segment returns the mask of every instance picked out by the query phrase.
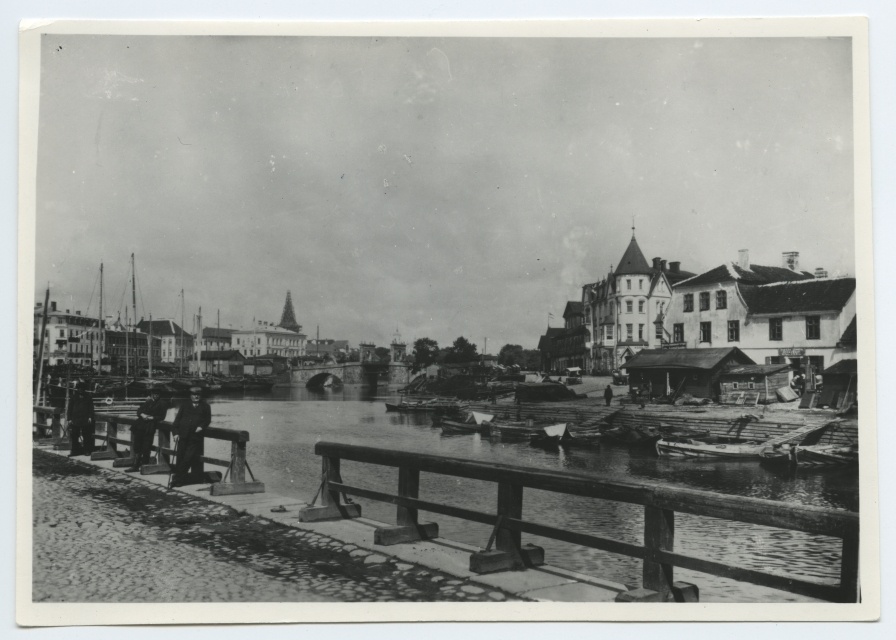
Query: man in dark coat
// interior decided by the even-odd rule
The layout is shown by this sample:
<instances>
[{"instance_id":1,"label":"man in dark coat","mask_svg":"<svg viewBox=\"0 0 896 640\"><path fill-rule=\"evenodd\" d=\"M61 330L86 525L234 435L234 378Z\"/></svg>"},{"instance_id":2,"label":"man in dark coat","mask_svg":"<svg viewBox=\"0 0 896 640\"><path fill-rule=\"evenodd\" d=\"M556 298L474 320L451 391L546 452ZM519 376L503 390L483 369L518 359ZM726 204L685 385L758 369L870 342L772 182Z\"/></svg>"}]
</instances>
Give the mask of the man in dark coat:
<instances>
[{"instance_id":1,"label":"man in dark coat","mask_svg":"<svg viewBox=\"0 0 896 640\"><path fill-rule=\"evenodd\" d=\"M202 482L199 473L202 466L201 460L204 450L204 432L209 427L211 419L211 413L209 405L201 398L201 389L193 386L190 390L190 401L181 405L173 422L173 431L179 438L176 454L175 470L169 486L175 487Z\"/></svg>"},{"instance_id":2,"label":"man in dark coat","mask_svg":"<svg viewBox=\"0 0 896 640\"><path fill-rule=\"evenodd\" d=\"M611 404L613 396L613 392L611 387L612 386L608 384L604 393L605 402L608 408Z\"/></svg>"},{"instance_id":3,"label":"man in dark coat","mask_svg":"<svg viewBox=\"0 0 896 640\"><path fill-rule=\"evenodd\" d=\"M92 398L88 396L80 383L75 383L73 396L69 402L67 416L67 424L69 431L71 450L69 457L92 454L95 441L95 413Z\"/></svg>"},{"instance_id":4,"label":"man in dark coat","mask_svg":"<svg viewBox=\"0 0 896 640\"><path fill-rule=\"evenodd\" d=\"M133 465L124 471L129 472L138 472L143 464L149 464L152 453L152 446L156 431L157 424L165 419L168 408L168 402L162 398L158 388L152 388L149 397L139 406L137 412L138 420L131 429Z\"/></svg>"}]
</instances>

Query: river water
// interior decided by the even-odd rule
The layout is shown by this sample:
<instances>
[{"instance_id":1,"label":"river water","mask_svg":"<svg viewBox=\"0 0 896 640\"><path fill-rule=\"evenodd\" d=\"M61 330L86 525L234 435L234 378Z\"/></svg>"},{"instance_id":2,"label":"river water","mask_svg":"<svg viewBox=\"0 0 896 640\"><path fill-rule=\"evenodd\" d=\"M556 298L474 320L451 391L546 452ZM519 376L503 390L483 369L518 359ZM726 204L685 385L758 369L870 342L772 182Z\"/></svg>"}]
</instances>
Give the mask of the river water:
<instances>
[{"instance_id":1,"label":"river water","mask_svg":"<svg viewBox=\"0 0 896 640\"><path fill-rule=\"evenodd\" d=\"M810 471L784 474L768 471L753 461L704 462L666 459L607 445L598 450L545 451L522 443L504 443L477 436L443 436L427 414L386 413L384 403L398 397L382 389L377 396L357 386L319 392L292 386L261 396L211 398L213 426L249 431L248 461L254 475L265 483L267 492L311 501L320 483L321 459L312 452L315 442L325 440L545 468L570 470L622 479L658 480L686 487L799 504L858 511L858 476L855 470ZM675 551L744 567L836 583L839 577L839 540L831 538L676 513ZM643 506L528 490L524 494L523 519L638 544L643 542ZM640 585L641 560L524 534L523 540L544 547L546 563L622 583ZM421 477L420 498L493 513L496 503L496 484L423 473ZM808 598L676 568L675 578L699 585L701 602L810 602ZM349 483L395 494L398 470L346 461L342 469L343 480ZM491 532L487 526L420 512L420 522L437 521L442 536L485 548ZM394 523L395 506L356 498L365 517ZM228 443L207 442L206 455L229 458Z\"/></svg>"}]
</instances>

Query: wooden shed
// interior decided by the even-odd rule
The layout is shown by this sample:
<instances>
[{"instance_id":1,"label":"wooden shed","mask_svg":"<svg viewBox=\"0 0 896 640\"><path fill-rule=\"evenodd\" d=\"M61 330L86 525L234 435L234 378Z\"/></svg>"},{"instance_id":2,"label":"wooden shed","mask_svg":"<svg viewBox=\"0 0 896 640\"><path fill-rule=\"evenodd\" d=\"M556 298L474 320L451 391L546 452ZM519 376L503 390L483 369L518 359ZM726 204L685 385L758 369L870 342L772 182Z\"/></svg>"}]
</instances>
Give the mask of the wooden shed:
<instances>
[{"instance_id":1,"label":"wooden shed","mask_svg":"<svg viewBox=\"0 0 896 640\"><path fill-rule=\"evenodd\" d=\"M778 401L775 390L782 387L789 387L793 369L790 364L757 364L753 365L739 364L733 364L724 368L719 378L720 392L719 401L723 404L751 405L773 403Z\"/></svg>"},{"instance_id":2,"label":"wooden shed","mask_svg":"<svg viewBox=\"0 0 896 640\"><path fill-rule=\"evenodd\" d=\"M630 390L654 397L669 395L673 398L686 394L699 398L716 398L719 394L719 381L723 370L729 365L742 364L755 364L752 359L736 347L724 348L686 349L646 349L641 351L626 362L625 367L629 374Z\"/></svg>"},{"instance_id":3,"label":"wooden shed","mask_svg":"<svg viewBox=\"0 0 896 640\"><path fill-rule=\"evenodd\" d=\"M856 402L858 382L857 373L857 359L845 359L837 362L823 371L823 387L816 402L816 406L833 408L844 411Z\"/></svg>"}]
</instances>

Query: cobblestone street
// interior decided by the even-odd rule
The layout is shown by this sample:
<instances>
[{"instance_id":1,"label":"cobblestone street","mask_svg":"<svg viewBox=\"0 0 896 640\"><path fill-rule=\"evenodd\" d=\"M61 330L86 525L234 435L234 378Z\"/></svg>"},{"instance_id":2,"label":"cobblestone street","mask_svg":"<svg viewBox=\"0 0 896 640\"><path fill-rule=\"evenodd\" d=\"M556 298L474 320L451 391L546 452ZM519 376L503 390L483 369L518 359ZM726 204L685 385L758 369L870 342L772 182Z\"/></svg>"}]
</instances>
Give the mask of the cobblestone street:
<instances>
[{"instance_id":1,"label":"cobblestone street","mask_svg":"<svg viewBox=\"0 0 896 640\"><path fill-rule=\"evenodd\" d=\"M120 473L111 472L35 449L33 453L33 602L374 602L501 601L519 599L492 588L473 584L444 573L409 564L317 534L284 526L181 493L167 490Z\"/></svg>"}]
</instances>

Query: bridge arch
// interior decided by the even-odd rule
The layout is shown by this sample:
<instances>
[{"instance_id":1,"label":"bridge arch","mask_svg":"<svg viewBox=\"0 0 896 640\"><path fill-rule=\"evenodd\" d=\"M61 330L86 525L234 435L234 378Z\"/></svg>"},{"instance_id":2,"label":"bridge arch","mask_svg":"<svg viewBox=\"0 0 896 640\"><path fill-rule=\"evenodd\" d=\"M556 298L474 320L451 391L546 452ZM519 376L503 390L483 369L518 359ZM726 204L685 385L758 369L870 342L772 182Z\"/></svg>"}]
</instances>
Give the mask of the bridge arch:
<instances>
[{"instance_id":1,"label":"bridge arch","mask_svg":"<svg viewBox=\"0 0 896 640\"><path fill-rule=\"evenodd\" d=\"M308 388L316 388L325 386L328 380L332 380L331 385L342 385L343 381L333 373L324 371L313 376L306 382L305 387Z\"/></svg>"}]
</instances>

